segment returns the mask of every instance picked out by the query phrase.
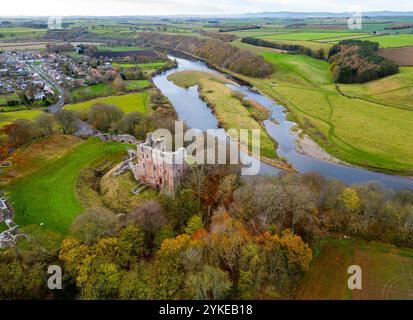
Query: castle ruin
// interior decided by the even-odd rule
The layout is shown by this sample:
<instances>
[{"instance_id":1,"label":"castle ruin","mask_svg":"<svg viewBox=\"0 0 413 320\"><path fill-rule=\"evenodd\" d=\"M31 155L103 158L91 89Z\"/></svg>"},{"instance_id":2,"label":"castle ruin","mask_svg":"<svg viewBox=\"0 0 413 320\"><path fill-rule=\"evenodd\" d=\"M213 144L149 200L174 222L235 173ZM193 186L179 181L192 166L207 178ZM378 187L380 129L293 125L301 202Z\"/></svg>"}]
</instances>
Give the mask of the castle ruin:
<instances>
[{"instance_id":1,"label":"castle ruin","mask_svg":"<svg viewBox=\"0 0 413 320\"><path fill-rule=\"evenodd\" d=\"M145 142L137 145L137 151L129 150L129 159L120 165L114 175L118 175L129 169L133 174L136 180L145 185L157 189L170 196L174 196L180 188L183 176L187 170L186 158L187 154L185 149L181 148L174 152L170 152L166 150L165 138L156 138L153 133L149 133Z\"/></svg>"}]
</instances>

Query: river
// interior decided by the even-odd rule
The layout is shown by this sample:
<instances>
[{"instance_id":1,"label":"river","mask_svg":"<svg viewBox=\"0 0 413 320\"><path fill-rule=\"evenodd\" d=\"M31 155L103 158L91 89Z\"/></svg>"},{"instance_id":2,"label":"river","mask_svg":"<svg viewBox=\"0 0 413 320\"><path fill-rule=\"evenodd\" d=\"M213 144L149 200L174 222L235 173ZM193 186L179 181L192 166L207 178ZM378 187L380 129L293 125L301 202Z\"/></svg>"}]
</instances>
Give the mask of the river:
<instances>
[{"instance_id":1,"label":"river","mask_svg":"<svg viewBox=\"0 0 413 320\"><path fill-rule=\"evenodd\" d=\"M254 91L250 87L242 85L228 85L234 90L240 91L249 99L254 100L271 110L271 119L275 119L277 123L271 120L263 121L267 132L278 142L277 155L284 157L301 173L318 172L326 178L336 178L348 184L352 184L373 181L379 182L388 188L399 189L406 188L413 189L413 180L404 177L376 172L361 168L339 164L306 156L296 151L295 142L299 135L290 129L295 126L295 123L287 120L286 109L269 98ZM204 130L218 128L218 122L212 111L204 101L200 99L196 86L186 89L177 86L166 78L171 74L179 71L192 70L223 74L218 71L212 69L202 62L180 54L170 54L170 58L176 60L178 64L177 68L165 72L153 78L154 83L165 96L169 99L176 111L180 120L184 121L189 127ZM260 167L260 174L271 175L278 175L281 170L261 162Z\"/></svg>"}]
</instances>

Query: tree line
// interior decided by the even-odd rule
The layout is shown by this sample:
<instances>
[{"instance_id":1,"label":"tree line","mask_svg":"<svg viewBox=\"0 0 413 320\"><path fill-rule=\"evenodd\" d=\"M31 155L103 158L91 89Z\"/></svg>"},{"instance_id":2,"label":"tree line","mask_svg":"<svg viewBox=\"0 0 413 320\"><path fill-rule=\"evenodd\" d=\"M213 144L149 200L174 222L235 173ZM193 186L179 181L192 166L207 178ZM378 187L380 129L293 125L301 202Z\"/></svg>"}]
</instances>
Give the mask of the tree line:
<instances>
[{"instance_id":1,"label":"tree line","mask_svg":"<svg viewBox=\"0 0 413 320\"><path fill-rule=\"evenodd\" d=\"M332 48L329 53L329 61L331 62L334 79L339 83L362 83L399 73L399 66L395 63L388 59L380 56L377 53L379 49L379 44L374 42L358 40L344 40Z\"/></svg>"},{"instance_id":2,"label":"tree line","mask_svg":"<svg viewBox=\"0 0 413 320\"><path fill-rule=\"evenodd\" d=\"M241 42L252 45L257 46L271 48L286 51L290 53L298 54L302 54L318 59L326 60L327 58L324 49L320 48L319 50L315 51L310 48L301 45L280 43L267 41L259 38L249 37L245 37L241 39Z\"/></svg>"},{"instance_id":3,"label":"tree line","mask_svg":"<svg viewBox=\"0 0 413 320\"><path fill-rule=\"evenodd\" d=\"M234 72L253 77L264 77L269 76L272 72L272 66L261 57L250 52L234 47L228 43L216 39L208 38L202 38L190 36L155 33L140 33L138 40L146 45L157 46L169 49L182 51L200 58L215 66L228 69Z\"/></svg>"},{"instance_id":4,"label":"tree line","mask_svg":"<svg viewBox=\"0 0 413 320\"><path fill-rule=\"evenodd\" d=\"M174 132L174 122L176 115L169 103L159 92L154 91L150 98L151 107L155 111L150 115L146 115L138 112L134 112L125 114L118 106L101 103L94 104L89 110L76 111L63 109L54 114L48 113L44 113L33 120L22 119L18 119L0 129L0 133L7 136L7 141L0 145L0 159L6 158L13 150L34 140L43 137L48 137L55 134L75 135L78 132L82 121L87 123L102 133L123 134L133 135L137 139L144 140L147 133L160 128L167 128Z\"/></svg>"}]
</instances>

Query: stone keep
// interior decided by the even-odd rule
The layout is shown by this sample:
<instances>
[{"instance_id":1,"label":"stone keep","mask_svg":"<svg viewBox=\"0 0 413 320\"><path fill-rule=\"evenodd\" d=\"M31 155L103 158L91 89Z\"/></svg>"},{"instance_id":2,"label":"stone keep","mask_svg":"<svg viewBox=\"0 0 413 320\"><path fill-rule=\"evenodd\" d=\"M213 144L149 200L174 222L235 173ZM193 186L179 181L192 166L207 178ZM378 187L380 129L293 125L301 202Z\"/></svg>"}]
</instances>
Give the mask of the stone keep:
<instances>
[{"instance_id":1,"label":"stone keep","mask_svg":"<svg viewBox=\"0 0 413 320\"><path fill-rule=\"evenodd\" d=\"M132 171L135 178L142 183L157 189L173 197L180 188L182 178L187 168L186 161L186 151L183 147L174 152L170 152L166 151L165 139L163 138L156 139L152 133L149 133L145 142L137 145L137 149L136 156L131 166Z\"/></svg>"}]
</instances>

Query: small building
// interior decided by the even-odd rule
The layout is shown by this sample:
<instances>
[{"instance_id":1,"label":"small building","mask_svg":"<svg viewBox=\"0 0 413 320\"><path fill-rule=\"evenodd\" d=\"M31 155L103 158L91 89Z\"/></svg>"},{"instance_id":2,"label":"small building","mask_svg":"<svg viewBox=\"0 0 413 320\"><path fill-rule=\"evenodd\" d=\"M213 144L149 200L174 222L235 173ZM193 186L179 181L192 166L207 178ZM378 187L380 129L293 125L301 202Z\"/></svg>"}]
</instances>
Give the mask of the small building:
<instances>
[{"instance_id":1,"label":"small building","mask_svg":"<svg viewBox=\"0 0 413 320\"><path fill-rule=\"evenodd\" d=\"M9 219L11 219L12 213L12 212L7 201L4 197L1 197L0 200L0 223L4 222Z\"/></svg>"}]
</instances>

